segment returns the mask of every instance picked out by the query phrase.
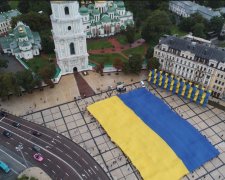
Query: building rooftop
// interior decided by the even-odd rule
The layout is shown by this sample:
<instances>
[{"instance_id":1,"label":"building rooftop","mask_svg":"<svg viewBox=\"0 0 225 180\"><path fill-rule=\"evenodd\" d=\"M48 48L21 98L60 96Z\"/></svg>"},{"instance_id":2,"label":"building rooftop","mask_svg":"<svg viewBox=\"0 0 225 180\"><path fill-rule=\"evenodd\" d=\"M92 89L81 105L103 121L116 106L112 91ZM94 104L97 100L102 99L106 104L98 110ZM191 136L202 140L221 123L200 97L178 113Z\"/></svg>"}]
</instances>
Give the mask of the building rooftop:
<instances>
[{"instance_id":1,"label":"building rooftop","mask_svg":"<svg viewBox=\"0 0 225 180\"><path fill-rule=\"evenodd\" d=\"M216 48L210 47L206 45L194 42L193 42L190 40L183 39L173 36L167 36L166 38L162 38L159 43L160 44L165 44L169 46L171 48L182 51L188 51L194 54L198 57L209 60L211 59L222 62L225 62L225 52Z\"/></svg>"}]
</instances>

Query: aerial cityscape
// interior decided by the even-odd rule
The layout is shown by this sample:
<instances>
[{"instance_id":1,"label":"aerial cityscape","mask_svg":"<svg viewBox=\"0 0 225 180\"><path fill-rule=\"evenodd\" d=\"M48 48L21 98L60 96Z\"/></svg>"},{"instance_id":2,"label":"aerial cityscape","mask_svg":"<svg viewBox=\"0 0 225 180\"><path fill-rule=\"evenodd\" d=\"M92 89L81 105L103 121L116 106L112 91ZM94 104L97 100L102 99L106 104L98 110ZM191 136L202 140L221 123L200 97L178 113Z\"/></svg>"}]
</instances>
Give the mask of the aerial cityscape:
<instances>
[{"instance_id":1,"label":"aerial cityscape","mask_svg":"<svg viewBox=\"0 0 225 180\"><path fill-rule=\"evenodd\" d=\"M40 1L24 0L1 0L0 5L0 162L0 180L108 180L221 180L225 180L225 0L203 0L179 1L161 0L125 1L120 0L96 1L97 0L60 1L44 0Z\"/></svg>"}]
</instances>

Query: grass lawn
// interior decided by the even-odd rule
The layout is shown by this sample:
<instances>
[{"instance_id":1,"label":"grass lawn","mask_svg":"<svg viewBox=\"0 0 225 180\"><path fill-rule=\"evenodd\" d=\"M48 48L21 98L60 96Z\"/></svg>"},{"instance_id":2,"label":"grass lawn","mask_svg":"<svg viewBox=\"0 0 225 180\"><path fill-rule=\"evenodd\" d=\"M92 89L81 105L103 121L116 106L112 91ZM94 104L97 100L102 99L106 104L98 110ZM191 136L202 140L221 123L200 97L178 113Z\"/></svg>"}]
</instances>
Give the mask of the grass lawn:
<instances>
[{"instance_id":1,"label":"grass lawn","mask_svg":"<svg viewBox=\"0 0 225 180\"><path fill-rule=\"evenodd\" d=\"M127 56L129 56L131 54L139 54L144 55L145 53L145 46L147 45L142 45L135 48L133 48L126 50L123 51L121 52Z\"/></svg>"},{"instance_id":2,"label":"grass lawn","mask_svg":"<svg viewBox=\"0 0 225 180\"><path fill-rule=\"evenodd\" d=\"M127 61L126 60L122 55L116 53L114 54L90 54L89 59L97 63L102 63L102 62L106 65L112 65L115 58L119 58L123 61Z\"/></svg>"},{"instance_id":3,"label":"grass lawn","mask_svg":"<svg viewBox=\"0 0 225 180\"><path fill-rule=\"evenodd\" d=\"M178 34L176 35L180 37L185 35L188 34L188 33L180 30L179 27L178 27L175 25L173 25L171 29L171 34Z\"/></svg>"},{"instance_id":4,"label":"grass lawn","mask_svg":"<svg viewBox=\"0 0 225 180\"><path fill-rule=\"evenodd\" d=\"M113 47L112 44L105 39L101 39L97 40L91 40L87 41L87 50L93 50L105 48L111 48Z\"/></svg>"},{"instance_id":5,"label":"grass lawn","mask_svg":"<svg viewBox=\"0 0 225 180\"><path fill-rule=\"evenodd\" d=\"M9 5L12 9L17 9L19 1L18 0L16 1L8 1Z\"/></svg>"},{"instance_id":6,"label":"grass lawn","mask_svg":"<svg viewBox=\"0 0 225 180\"><path fill-rule=\"evenodd\" d=\"M115 36L116 38L120 43L120 44L124 45L128 44L127 40L125 36L126 35L120 34L119 34ZM141 38L141 36L140 32L138 33L136 33L135 36L135 42L136 40Z\"/></svg>"},{"instance_id":7,"label":"grass lawn","mask_svg":"<svg viewBox=\"0 0 225 180\"><path fill-rule=\"evenodd\" d=\"M37 73L40 68L41 70L41 68L46 66L52 63L47 59L40 56L37 56L32 59L27 61L26 62L26 63L33 71Z\"/></svg>"}]
</instances>

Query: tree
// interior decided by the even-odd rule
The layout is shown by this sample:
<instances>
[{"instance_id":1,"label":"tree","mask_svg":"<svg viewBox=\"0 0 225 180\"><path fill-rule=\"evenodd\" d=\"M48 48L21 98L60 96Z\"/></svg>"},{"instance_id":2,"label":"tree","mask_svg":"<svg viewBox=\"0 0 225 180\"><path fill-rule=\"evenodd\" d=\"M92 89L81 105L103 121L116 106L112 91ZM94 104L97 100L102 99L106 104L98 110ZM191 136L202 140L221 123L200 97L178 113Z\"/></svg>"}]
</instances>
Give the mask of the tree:
<instances>
[{"instance_id":1,"label":"tree","mask_svg":"<svg viewBox=\"0 0 225 180\"><path fill-rule=\"evenodd\" d=\"M123 63L121 59L119 58L115 58L113 62L113 66L117 71L117 75L118 73L118 71L122 69L123 67Z\"/></svg>"},{"instance_id":2,"label":"tree","mask_svg":"<svg viewBox=\"0 0 225 180\"><path fill-rule=\"evenodd\" d=\"M41 41L43 52L46 52L44 53L49 54L54 53L54 47L55 49L54 44L54 43L52 38L50 34L50 33L43 32L42 34L41 32L41 39L42 43Z\"/></svg>"},{"instance_id":3,"label":"tree","mask_svg":"<svg viewBox=\"0 0 225 180\"><path fill-rule=\"evenodd\" d=\"M141 33L143 38L148 42L151 41L156 41L160 38L159 37L166 33L170 34L170 29L172 24L168 15L165 11L156 10L150 15L144 25Z\"/></svg>"},{"instance_id":4,"label":"tree","mask_svg":"<svg viewBox=\"0 0 225 180\"><path fill-rule=\"evenodd\" d=\"M6 68L8 67L8 60L6 60L0 59L0 68L3 68L1 67Z\"/></svg>"},{"instance_id":5,"label":"tree","mask_svg":"<svg viewBox=\"0 0 225 180\"><path fill-rule=\"evenodd\" d=\"M123 72L128 73L130 73L139 74L142 68L143 59L142 58L140 54L133 54L129 56L128 62L125 63L123 67Z\"/></svg>"},{"instance_id":6,"label":"tree","mask_svg":"<svg viewBox=\"0 0 225 180\"><path fill-rule=\"evenodd\" d=\"M20 0L18 4L18 7L19 11L23 14L28 13L30 6L29 1L25 0Z\"/></svg>"},{"instance_id":7,"label":"tree","mask_svg":"<svg viewBox=\"0 0 225 180\"><path fill-rule=\"evenodd\" d=\"M24 90L28 92L29 93L31 93L35 86L36 86L36 82L31 71L29 70L23 70L25 71L20 71L16 73L16 76L17 82L20 86L24 88Z\"/></svg>"},{"instance_id":8,"label":"tree","mask_svg":"<svg viewBox=\"0 0 225 180\"><path fill-rule=\"evenodd\" d=\"M191 31L192 26L194 26L195 22L193 21L191 17L186 17L188 18L182 18L178 26L182 31L189 32Z\"/></svg>"},{"instance_id":9,"label":"tree","mask_svg":"<svg viewBox=\"0 0 225 180\"><path fill-rule=\"evenodd\" d=\"M147 68L148 70L157 69L160 67L160 64L157 58L154 57L150 58L147 62Z\"/></svg>"},{"instance_id":10,"label":"tree","mask_svg":"<svg viewBox=\"0 0 225 180\"><path fill-rule=\"evenodd\" d=\"M103 75L104 63L102 62L95 67L95 71L101 75L102 77Z\"/></svg>"},{"instance_id":11,"label":"tree","mask_svg":"<svg viewBox=\"0 0 225 180\"><path fill-rule=\"evenodd\" d=\"M145 57L148 59L152 57L153 57L154 49L152 46L149 46L146 53Z\"/></svg>"},{"instance_id":12,"label":"tree","mask_svg":"<svg viewBox=\"0 0 225 180\"><path fill-rule=\"evenodd\" d=\"M0 74L0 96L3 100L4 99L7 97L9 98L10 93L11 94L20 95L21 93L21 91L16 79L15 75L12 73L2 73L4 74Z\"/></svg>"},{"instance_id":13,"label":"tree","mask_svg":"<svg viewBox=\"0 0 225 180\"><path fill-rule=\"evenodd\" d=\"M219 17L217 16L215 17L214 17L210 20L209 25L209 26L210 31L215 31L216 33L220 33L221 30L223 26L224 22L224 18L223 17Z\"/></svg>"},{"instance_id":14,"label":"tree","mask_svg":"<svg viewBox=\"0 0 225 180\"><path fill-rule=\"evenodd\" d=\"M11 9L9 5L8 0L1 0L0 8L0 12L2 12L9 11Z\"/></svg>"},{"instance_id":15,"label":"tree","mask_svg":"<svg viewBox=\"0 0 225 180\"><path fill-rule=\"evenodd\" d=\"M133 25L127 25L126 29L124 33L128 42L129 44L130 42L130 44L134 42L135 38L135 29Z\"/></svg>"},{"instance_id":16,"label":"tree","mask_svg":"<svg viewBox=\"0 0 225 180\"><path fill-rule=\"evenodd\" d=\"M50 65L43 67L45 68L39 69L38 75L42 78L44 82L50 86L50 88L53 88L54 86L54 84L51 79L54 77L56 69L55 66L55 64L50 64Z\"/></svg>"},{"instance_id":17,"label":"tree","mask_svg":"<svg viewBox=\"0 0 225 180\"><path fill-rule=\"evenodd\" d=\"M193 33L193 35L198 37L205 38L205 32L204 34L205 27L203 23L198 23L194 25L192 29Z\"/></svg>"}]
</instances>

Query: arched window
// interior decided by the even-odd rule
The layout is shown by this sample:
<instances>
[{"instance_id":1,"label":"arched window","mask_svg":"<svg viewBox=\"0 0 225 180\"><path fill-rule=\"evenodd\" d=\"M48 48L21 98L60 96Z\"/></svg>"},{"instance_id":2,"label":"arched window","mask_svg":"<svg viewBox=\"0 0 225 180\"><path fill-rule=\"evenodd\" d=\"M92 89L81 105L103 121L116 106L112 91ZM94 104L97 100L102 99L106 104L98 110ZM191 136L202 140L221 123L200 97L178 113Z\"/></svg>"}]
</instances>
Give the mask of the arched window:
<instances>
[{"instance_id":1,"label":"arched window","mask_svg":"<svg viewBox=\"0 0 225 180\"><path fill-rule=\"evenodd\" d=\"M65 15L69 15L69 8L67 6L64 8L65 14Z\"/></svg>"},{"instance_id":2,"label":"arched window","mask_svg":"<svg viewBox=\"0 0 225 180\"><path fill-rule=\"evenodd\" d=\"M75 52L74 43L70 43L70 53L71 55L75 54Z\"/></svg>"}]
</instances>

